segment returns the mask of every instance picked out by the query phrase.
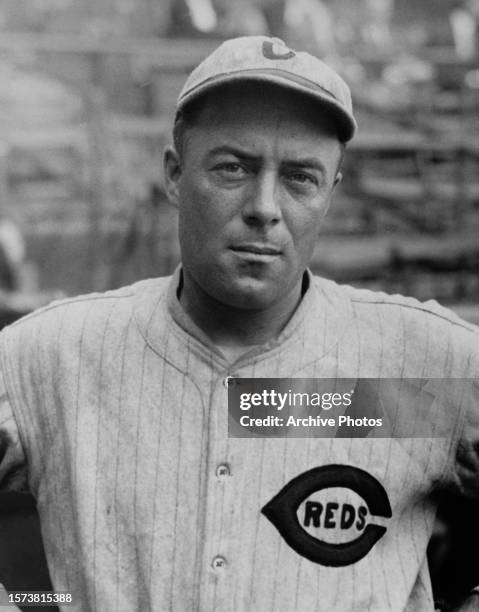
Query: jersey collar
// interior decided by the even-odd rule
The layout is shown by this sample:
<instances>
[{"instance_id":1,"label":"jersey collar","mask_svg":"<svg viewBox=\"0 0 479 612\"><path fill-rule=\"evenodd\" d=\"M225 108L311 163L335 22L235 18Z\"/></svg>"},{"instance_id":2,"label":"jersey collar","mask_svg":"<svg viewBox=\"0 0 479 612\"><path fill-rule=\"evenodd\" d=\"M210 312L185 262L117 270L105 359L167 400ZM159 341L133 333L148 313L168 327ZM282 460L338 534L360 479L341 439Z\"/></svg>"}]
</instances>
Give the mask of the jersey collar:
<instances>
[{"instance_id":1,"label":"jersey collar","mask_svg":"<svg viewBox=\"0 0 479 612\"><path fill-rule=\"evenodd\" d=\"M135 315L140 331L148 344L154 351L171 360L184 361L174 357L190 352L213 368L223 371L233 365L237 368L274 359L279 351L292 356L299 351L305 359L319 358L332 351L347 331L352 319L352 308L349 298L344 290L334 282L313 276L310 270L306 271L305 293L294 314L278 336L264 344L253 348L240 357L234 364L230 364L210 339L193 321L182 307L177 296L182 274L181 266L178 266L165 288L166 279L162 279L156 291L149 290L148 295L138 295L135 310ZM173 351L173 344L179 344Z\"/></svg>"}]
</instances>

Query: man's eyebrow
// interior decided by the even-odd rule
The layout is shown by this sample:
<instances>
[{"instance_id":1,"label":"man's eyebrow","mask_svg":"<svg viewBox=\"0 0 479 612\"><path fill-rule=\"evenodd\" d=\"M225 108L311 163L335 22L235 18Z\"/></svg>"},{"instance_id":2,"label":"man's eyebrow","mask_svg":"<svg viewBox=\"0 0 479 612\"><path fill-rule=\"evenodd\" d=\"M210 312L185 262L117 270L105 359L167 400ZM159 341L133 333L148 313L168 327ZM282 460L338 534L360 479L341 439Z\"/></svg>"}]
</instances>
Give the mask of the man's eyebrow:
<instances>
[{"instance_id":1,"label":"man's eyebrow","mask_svg":"<svg viewBox=\"0 0 479 612\"><path fill-rule=\"evenodd\" d=\"M307 157L305 158L289 158L281 161L281 165L288 167L299 168L309 168L317 170L321 172L325 172L325 166L321 161L313 157ZM251 159L253 160L260 159L261 155L256 155L237 146L226 145L222 145L212 149L207 155L212 156L219 154L231 154L241 159Z\"/></svg>"},{"instance_id":2,"label":"man's eyebrow","mask_svg":"<svg viewBox=\"0 0 479 612\"><path fill-rule=\"evenodd\" d=\"M208 153L209 156L212 156L220 154L231 154L239 158L246 159L258 159L261 157L241 148L240 147L228 145L220 145L210 150Z\"/></svg>"},{"instance_id":3,"label":"man's eyebrow","mask_svg":"<svg viewBox=\"0 0 479 612\"><path fill-rule=\"evenodd\" d=\"M309 168L317 170L325 173L325 167L323 163L316 158L307 157L309 158L303 158L287 159L282 162L284 166L296 168Z\"/></svg>"}]
</instances>

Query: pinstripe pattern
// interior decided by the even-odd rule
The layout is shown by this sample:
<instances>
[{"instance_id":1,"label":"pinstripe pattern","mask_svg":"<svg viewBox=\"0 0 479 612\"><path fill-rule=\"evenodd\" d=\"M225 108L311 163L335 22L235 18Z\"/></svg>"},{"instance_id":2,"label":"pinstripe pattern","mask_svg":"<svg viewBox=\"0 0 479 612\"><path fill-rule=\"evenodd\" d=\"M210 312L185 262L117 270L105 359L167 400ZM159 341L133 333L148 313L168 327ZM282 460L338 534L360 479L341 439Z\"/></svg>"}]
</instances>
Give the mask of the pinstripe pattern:
<instances>
[{"instance_id":1,"label":"pinstripe pattern","mask_svg":"<svg viewBox=\"0 0 479 612\"><path fill-rule=\"evenodd\" d=\"M50 572L56 589L70 589L78 594L84 611L259 611L413 611L433 609L425 553L436 512L429 495L435 487L450 484L476 492L477 474L471 477L455 454L458 440L478 441L478 401L468 413L458 404L448 440L319 439L228 439L225 377L441 377L477 379L478 331L437 306L343 287L315 278L291 321L276 340L245 355L231 367L187 317L175 298L178 274L172 279L145 281L124 290L65 301L34 314L4 331L1 346L3 376L0 400L2 455L0 474L4 487L21 487L25 456L29 467L29 487L37 497ZM338 568L324 567L297 555L259 511L287 482L311 468L335 462L368 470L386 488L393 511L386 535L356 564ZM227 462L231 476L217 477L216 467ZM211 567L217 554L227 559L225 567Z\"/></svg>"}]
</instances>

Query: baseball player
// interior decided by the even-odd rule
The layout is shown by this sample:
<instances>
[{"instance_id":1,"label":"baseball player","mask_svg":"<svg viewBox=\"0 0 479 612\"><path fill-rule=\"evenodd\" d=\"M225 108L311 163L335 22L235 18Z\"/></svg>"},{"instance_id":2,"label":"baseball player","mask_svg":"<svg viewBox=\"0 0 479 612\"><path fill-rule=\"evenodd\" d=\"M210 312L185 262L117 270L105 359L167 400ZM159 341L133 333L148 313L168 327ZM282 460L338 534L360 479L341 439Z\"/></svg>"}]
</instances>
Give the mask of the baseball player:
<instances>
[{"instance_id":1,"label":"baseball player","mask_svg":"<svg viewBox=\"0 0 479 612\"><path fill-rule=\"evenodd\" d=\"M53 588L73 593L75 609L99 611L216 611L220 612L313 611L434 611L426 550L433 529L437 493L447 488L463 495L479 496L479 339L478 330L436 304L356 289L312 276L308 266L321 224L339 179L343 148L356 131L349 89L334 71L310 55L293 51L276 39L249 37L226 41L193 71L179 96L173 144L164 154L167 197L178 209L182 263L171 277L148 280L114 291L57 302L6 329L1 335L1 446L0 481L5 489L29 489L36 497ZM231 378L349 379L422 379L411 391L412 412L428 402L434 408L427 425L441 434L427 437L228 438L227 386ZM450 380L441 398L433 393L437 379Z\"/></svg>"}]
</instances>

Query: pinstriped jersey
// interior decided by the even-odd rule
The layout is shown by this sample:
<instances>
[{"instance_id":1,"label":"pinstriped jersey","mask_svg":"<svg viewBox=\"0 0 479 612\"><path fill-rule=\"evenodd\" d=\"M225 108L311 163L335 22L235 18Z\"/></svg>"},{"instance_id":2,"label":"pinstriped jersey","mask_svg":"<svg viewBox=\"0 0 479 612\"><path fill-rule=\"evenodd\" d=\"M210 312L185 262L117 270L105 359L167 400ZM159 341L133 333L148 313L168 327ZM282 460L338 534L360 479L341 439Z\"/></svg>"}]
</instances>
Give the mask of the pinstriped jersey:
<instances>
[{"instance_id":1,"label":"pinstriped jersey","mask_svg":"<svg viewBox=\"0 0 479 612\"><path fill-rule=\"evenodd\" d=\"M425 553L436 513L433 493L444 486L479 497L479 482L474 444L479 441L478 330L437 305L346 287L309 275L309 287L296 311L278 337L230 364L183 310L176 296L180 271L172 277L146 281L112 292L58 302L8 327L1 335L0 479L4 489L29 488L36 497L53 588L73 591L82 611L318 611L423 611L434 609ZM452 378L473 380L470 395L449 403L447 435L437 439L309 438L228 438L226 378L230 376L250 378ZM334 539L339 523L349 524L353 513L358 531L373 519L357 497L358 490L377 510L389 506L380 523L385 529L381 538L362 551L360 557L333 564L305 556L301 537L292 544L262 510L273 501L280 519L288 514L288 496L320 482L353 489L343 506L325 505L329 542L322 550L345 550L348 544Z\"/></svg>"}]
</instances>

